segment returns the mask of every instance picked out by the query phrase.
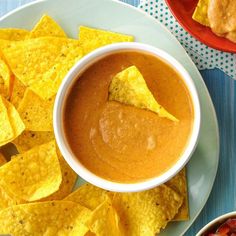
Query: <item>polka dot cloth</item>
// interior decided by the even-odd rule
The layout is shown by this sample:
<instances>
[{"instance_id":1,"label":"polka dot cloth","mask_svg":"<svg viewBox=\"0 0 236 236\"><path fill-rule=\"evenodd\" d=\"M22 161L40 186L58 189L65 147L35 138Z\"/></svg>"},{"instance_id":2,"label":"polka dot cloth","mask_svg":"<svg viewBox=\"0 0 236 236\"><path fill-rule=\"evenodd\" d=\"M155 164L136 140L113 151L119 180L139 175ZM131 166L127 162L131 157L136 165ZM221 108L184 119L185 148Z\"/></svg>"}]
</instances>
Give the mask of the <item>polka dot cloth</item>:
<instances>
[{"instance_id":1,"label":"polka dot cloth","mask_svg":"<svg viewBox=\"0 0 236 236\"><path fill-rule=\"evenodd\" d=\"M180 26L180 25L175 19L169 10L164 0L141 0L139 7L141 9L160 21L164 25L173 33L180 42L194 62L197 66L199 70L205 69L209 69L218 68L223 71L234 79L236 79L236 54L228 53L219 51L211 48L200 42L193 37Z\"/></svg>"}]
</instances>

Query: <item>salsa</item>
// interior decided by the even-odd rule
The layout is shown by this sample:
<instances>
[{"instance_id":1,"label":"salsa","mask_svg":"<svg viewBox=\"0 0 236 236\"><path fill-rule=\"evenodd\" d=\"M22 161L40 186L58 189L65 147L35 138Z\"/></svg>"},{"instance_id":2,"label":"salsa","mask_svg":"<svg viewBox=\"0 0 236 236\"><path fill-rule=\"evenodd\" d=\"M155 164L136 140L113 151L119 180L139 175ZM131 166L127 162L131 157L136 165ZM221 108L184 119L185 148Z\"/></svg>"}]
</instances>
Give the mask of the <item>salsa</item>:
<instances>
[{"instance_id":1,"label":"salsa","mask_svg":"<svg viewBox=\"0 0 236 236\"><path fill-rule=\"evenodd\" d=\"M215 227L214 227L207 233L203 235L205 236L236 236L236 218L231 218L233 219L229 219L223 223L220 224Z\"/></svg>"}]
</instances>

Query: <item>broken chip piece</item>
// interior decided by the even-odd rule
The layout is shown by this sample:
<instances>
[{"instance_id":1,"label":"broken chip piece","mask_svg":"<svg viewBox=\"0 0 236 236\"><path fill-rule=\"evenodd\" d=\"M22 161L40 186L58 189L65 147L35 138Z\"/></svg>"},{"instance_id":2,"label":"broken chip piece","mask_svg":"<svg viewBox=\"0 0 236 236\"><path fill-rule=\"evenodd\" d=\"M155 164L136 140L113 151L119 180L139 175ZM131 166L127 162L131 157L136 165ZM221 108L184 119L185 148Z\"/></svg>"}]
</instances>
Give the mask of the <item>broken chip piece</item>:
<instances>
[{"instance_id":1,"label":"broken chip piece","mask_svg":"<svg viewBox=\"0 0 236 236\"><path fill-rule=\"evenodd\" d=\"M94 233L97 236L108 236L106 235L115 236L120 236L124 235L123 232L122 226L120 223L120 219L110 200L106 200L101 204L93 211L89 220L88 221L87 226L89 227L90 231Z\"/></svg>"},{"instance_id":2,"label":"broken chip piece","mask_svg":"<svg viewBox=\"0 0 236 236\"><path fill-rule=\"evenodd\" d=\"M88 228L86 225L86 223L91 214L90 210L76 203L67 201L53 201L49 202L45 202L26 204L12 206L1 211L0 212L0 234L9 234L17 236L26 235L52 235L83 236L88 232Z\"/></svg>"},{"instance_id":3,"label":"broken chip piece","mask_svg":"<svg viewBox=\"0 0 236 236\"><path fill-rule=\"evenodd\" d=\"M109 198L113 196L113 193L102 189L88 183L86 183L80 187L64 199L64 200L76 202L92 210L93 210L105 201L109 199Z\"/></svg>"},{"instance_id":4,"label":"broken chip piece","mask_svg":"<svg viewBox=\"0 0 236 236\"><path fill-rule=\"evenodd\" d=\"M195 10L192 17L193 19L201 24L206 26L210 26L209 20L208 17L208 8L209 0L199 0L199 1L196 8L195 9Z\"/></svg>"},{"instance_id":5,"label":"broken chip piece","mask_svg":"<svg viewBox=\"0 0 236 236\"><path fill-rule=\"evenodd\" d=\"M0 95L0 128L1 126L0 133L0 146L2 146L10 142L16 138L24 131L25 127L25 126L17 111L13 105Z\"/></svg>"},{"instance_id":6,"label":"broken chip piece","mask_svg":"<svg viewBox=\"0 0 236 236\"><path fill-rule=\"evenodd\" d=\"M175 217L174 217L173 221L184 221L189 219L189 211L188 200L187 181L186 172L186 168L184 168L175 176L167 182L166 183L167 186L171 188L183 197L183 203L179 210L179 211Z\"/></svg>"},{"instance_id":7,"label":"broken chip piece","mask_svg":"<svg viewBox=\"0 0 236 236\"><path fill-rule=\"evenodd\" d=\"M141 236L154 235L160 232L161 229L165 228L168 222L177 214L178 210L182 204L183 198L173 190L165 185L162 185L153 189L146 191L134 193L116 193L113 200L113 204L120 217L122 223L125 231L125 235L134 236L138 235Z\"/></svg>"},{"instance_id":8,"label":"broken chip piece","mask_svg":"<svg viewBox=\"0 0 236 236\"><path fill-rule=\"evenodd\" d=\"M19 113L25 125L27 131L51 131L53 130L52 123L52 119L54 102L54 98L52 98L48 100L44 100L32 91L31 89L27 88L24 94L24 96L19 105L18 110Z\"/></svg>"},{"instance_id":9,"label":"broken chip piece","mask_svg":"<svg viewBox=\"0 0 236 236\"><path fill-rule=\"evenodd\" d=\"M23 133L14 140L13 139L13 143L16 147L19 153L23 153L36 146L41 145L48 142L53 140L54 138L54 133L50 131L24 131Z\"/></svg>"},{"instance_id":10,"label":"broken chip piece","mask_svg":"<svg viewBox=\"0 0 236 236\"><path fill-rule=\"evenodd\" d=\"M34 147L34 148L22 154L18 154L7 163L0 168L0 186L9 191L13 195L18 198L27 201L35 201L41 199L50 195L58 190L60 186L62 180L62 176L60 166L57 155L56 150L56 145L54 141L42 145Z\"/></svg>"}]
</instances>

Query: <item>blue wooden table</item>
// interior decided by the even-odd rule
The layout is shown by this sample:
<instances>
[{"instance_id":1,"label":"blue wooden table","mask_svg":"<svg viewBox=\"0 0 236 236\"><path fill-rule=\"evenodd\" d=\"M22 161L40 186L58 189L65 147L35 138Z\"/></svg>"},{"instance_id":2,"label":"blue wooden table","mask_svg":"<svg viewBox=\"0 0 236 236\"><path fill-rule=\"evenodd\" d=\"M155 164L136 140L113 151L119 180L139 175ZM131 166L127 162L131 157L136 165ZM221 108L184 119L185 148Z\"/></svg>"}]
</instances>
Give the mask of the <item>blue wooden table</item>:
<instances>
[{"instance_id":1,"label":"blue wooden table","mask_svg":"<svg viewBox=\"0 0 236 236\"><path fill-rule=\"evenodd\" d=\"M221 146L219 168L214 186L210 196L203 210L195 222L185 235L186 236L194 236L199 229L208 222L214 218L224 213L231 211L236 210L236 144L236 135L235 131L236 113L235 105L236 93L236 82L231 79L222 72L217 69L209 70L200 71L202 75L210 93L215 107L218 119L220 131L220 138ZM0 16L2 16L11 10L34 0L0 0ZM125 2L135 6L138 5L139 0L122 0ZM169 235L172 236L178 236L176 235Z\"/></svg>"}]
</instances>

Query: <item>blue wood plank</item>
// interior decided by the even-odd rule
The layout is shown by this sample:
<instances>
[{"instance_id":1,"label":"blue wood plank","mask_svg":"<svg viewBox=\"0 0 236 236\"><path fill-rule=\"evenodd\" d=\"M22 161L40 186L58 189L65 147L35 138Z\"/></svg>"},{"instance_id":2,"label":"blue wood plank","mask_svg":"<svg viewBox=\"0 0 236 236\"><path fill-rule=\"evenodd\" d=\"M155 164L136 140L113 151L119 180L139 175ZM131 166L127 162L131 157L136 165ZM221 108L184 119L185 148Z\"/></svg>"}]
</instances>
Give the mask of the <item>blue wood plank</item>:
<instances>
[{"instance_id":1,"label":"blue wood plank","mask_svg":"<svg viewBox=\"0 0 236 236\"><path fill-rule=\"evenodd\" d=\"M216 179L210 196L202 212L193 225L186 234L186 236L194 236L205 224L218 216L231 211L236 210L236 190L235 186L236 174L235 169L236 163L235 152L236 154L235 135L235 111L235 96L236 90L235 81L231 79L218 69L213 70L206 70L201 72L202 75L210 93L215 107L219 124L220 134L220 144L221 146L219 167Z\"/></svg>"},{"instance_id":2,"label":"blue wood plank","mask_svg":"<svg viewBox=\"0 0 236 236\"><path fill-rule=\"evenodd\" d=\"M203 210L193 225L185 235L188 236L194 236L198 230L204 226L208 222L217 216L236 209L236 188L235 184L236 178L236 174L235 170L236 162L235 127L236 117L235 100L236 88L235 84L236 82L232 80L222 72L216 69L214 70L206 70L201 72L202 75L210 93L216 110L219 123L221 148L219 168L214 186L208 201ZM0 0L0 16L2 16L11 10L34 0ZM135 6L137 6L140 0L124 0L122 1Z\"/></svg>"}]
</instances>

